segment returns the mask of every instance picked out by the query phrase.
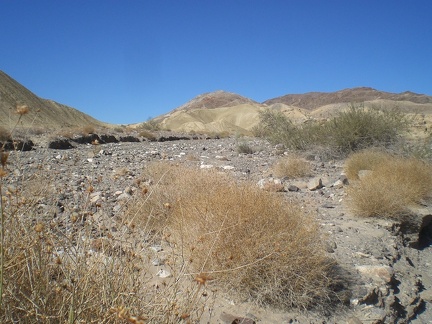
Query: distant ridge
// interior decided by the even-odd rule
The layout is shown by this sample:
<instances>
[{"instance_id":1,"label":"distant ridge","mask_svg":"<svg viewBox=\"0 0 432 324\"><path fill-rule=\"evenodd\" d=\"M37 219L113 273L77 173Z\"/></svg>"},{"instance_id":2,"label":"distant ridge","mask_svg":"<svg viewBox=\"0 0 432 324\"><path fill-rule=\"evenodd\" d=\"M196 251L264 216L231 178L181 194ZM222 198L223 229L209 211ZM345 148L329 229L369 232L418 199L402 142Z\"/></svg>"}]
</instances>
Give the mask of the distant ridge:
<instances>
[{"instance_id":1,"label":"distant ridge","mask_svg":"<svg viewBox=\"0 0 432 324\"><path fill-rule=\"evenodd\" d=\"M7 127L12 127L19 117L14 113L17 105L25 105L29 107L30 113L23 116L19 126L24 127L42 127L52 129L56 129L66 127L80 127L89 125L94 126L104 126L109 125L95 119L92 117L75 109L51 100L42 99L33 93L2 71L0 71L0 126Z\"/></svg>"},{"instance_id":2,"label":"distant ridge","mask_svg":"<svg viewBox=\"0 0 432 324\"><path fill-rule=\"evenodd\" d=\"M327 105L340 103L363 102L382 99L382 100L405 101L421 104L425 104L432 103L432 97L429 96L408 91L398 94L381 91L368 87L358 87L356 88L346 89L334 92L311 92L303 94L289 94L264 101L263 103L269 105L277 103L282 103L287 105L312 110Z\"/></svg>"},{"instance_id":3,"label":"distant ridge","mask_svg":"<svg viewBox=\"0 0 432 324\"><path fill-rule=\"evenodd\" d=\"M184 104L165 114L155 118L162 128L175 131L188 132L192 131L203 132L222 132L250 134L259 121L260 112L266 109L275 109L282 112L291 120L296 123L301 123L313 119L325 119L330 118L348 107L350 103L363 103L367 106L390 107L398 107L407 113L432 115L432 97L408 91L398 94L381 91L368 87L357 87L359 88L346 89L334 92L311 92L303 94L290 94L267 100L261 103L255 101L237 94L223 91L205 93L196 97Z\"/></svg>"},{"instance_id":4,"label":"distant ridge","mask_svg":"<svg viewBox=\"0 0 432 324\"><path fill-rule=\"evenodd\" d=\"M205 93L197 96L191 100L179 107L173 110L176 111L180 110L203 109L211 109L223 107L229 107L238 105L243 104L259 104L259 103L250 99L237 94L220 90L215 92Z\"/></svg>"}]
</instances>

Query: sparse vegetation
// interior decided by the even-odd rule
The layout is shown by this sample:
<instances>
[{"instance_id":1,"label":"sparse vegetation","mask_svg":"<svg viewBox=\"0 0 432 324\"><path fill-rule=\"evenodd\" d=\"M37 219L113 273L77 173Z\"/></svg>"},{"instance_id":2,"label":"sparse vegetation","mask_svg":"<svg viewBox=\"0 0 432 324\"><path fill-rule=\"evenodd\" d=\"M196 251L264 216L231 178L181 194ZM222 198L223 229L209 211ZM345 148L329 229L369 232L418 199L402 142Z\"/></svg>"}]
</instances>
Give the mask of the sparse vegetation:
<instances>
[{"instance_id":1,"label":"sparse vegetation","mask_svg":"<svg viewBox=\"0 0 432 324\"><path fill-rule=\"evenodd\" d=\"M272 143L276 144L280 143L293 150L301 150L312 149L318 146L322 146L330 148L335 156L344 156L351 152L355 151L376 145L387 146L394 143L402 132L406 130L409 124L409 120L406 115L396 109L388 109L382 110L374 108L366 108L362 105L359 106L351 105L346 111L340 112L337 116L330 120L322 122L308 122L301 125L294 125L283 113L275 111L267 110L262 112L260 118L260 123L255 130L256 135L268 138Z\"/></svg>"},{"instance_id":2,"label":"sparse vegetation","mask_svg":"<svg viewBox=\"0 0 432 324\"><path fill-rule=\"evenodd\" d=\"M96 133L95 132L95 127L91 125L85 125L87 126L83 126L80 131L81 131L82 135L87 135Z\"/></svg>"},{"instance_id":3,"label":"sparse vegetation","mask_svg":"<svg viewBox=\"0 0 432 324\"><path fill-rule=\"evenodd\" d=\"M255 151L250 145L244 142L237 144L237 149L238 153L249 154L253 154Z\"/></svg>"},{"instance_id":4,"label":"sparse vegetation","mask_svg":"<svg viewBox=\"0 0 432 324\"><path fill-rule=\"evenodd\" d=\"M150 131L158 131L160 130L160 126L158 122L156 120L149 118L146 122L142 123L139 128L143 130Z\"/></svg>"},{"instance_id":5,"label":"sparse vegetation","mask_svg":"<svg viewBox=\"0 0 432 324\"><path fill-rule=\"evenodd\" d=\"M273 169L276 176L280 178L286 177L291 178L296 178L303 177L311 175L312 171L310 163L304 159L300 157L295 155L291 155L291 156L280 158L276 164Z\"/></svg>"},{"instance_id":6,"label":"sparse vegetation","mask_svg":"<svg viewBox=\"0 0 432 324\"><path fill-rule=\"evenodd\" d=\"M205 291L205 285L189 279L182 267L172 269L173 279L155 289L152 285L146 264L149 256L145 253L152 242L145 246L135 244L142 233L143 228L134 228L121 223L116 224L123 234L115 237L110 233L101 232L94 222L91 210L90 196L97 186L97 181L84 184L78 211L68 211L69 217L53 218L52 214L56 208L56 185L54 179L40 177L37 173L29 175L22 179L22 185L4 186L8 173L6 167L7 154L2 153L0 173L1 213L1 276L0 322L5 323L17 322L36 323L173 323L185 318L195 322L202 316L205 304L210 302L211 295L204 297L199 293ZM39 208L42 201L46 208Z\"/></svg>"},{"instance_id":7,"label":"sparse vegetation","mask_svg":"<svg viewBox=\"0 0 432 324\"><path fill-rule=\"evenodd\" d=\"M3 141L7 141L11 139L11 135L9 131L5 128L1 126L0 127L0 141L5 142Z\"/></svg>"},{"instance_id":8,"label":"sparse vegetation","mask_svg":"<svg viewBox=\"0 0 432 324\"><path fill-rule=\"evenodd\" d=\"M394 157L393 155L381 149L376 148L374 149L369 149L360 151L350 155L346 160L344 169L346 174L349 179L354 180L359 179L358 173L362 170L374 170L379 165L385 164L393 159Z\"/></svg>"},{"instance_id":9,"label":"sparse vegetation","mask_svg":"<svg viewBox=\"0 0 432 324\"><path fill-rule=\"evenodd\" d=\"M142 130L139 132L139 136L142 137L143 137L151 141L155 141L156 140L156 136L152 133L146 130Z\"/></svg>"},{"instance_id":10,"label":"sparse vegetation","mask_svg":"<svg viewBox=\"0 0 432 324\"><path fill-rule=\"evenodd\" d=\"M214 279L213 284L242 300L252 299L258 304L282 307L297 307L306 309L328 298L330 279L328 275L331 265L324 252L318 224L308 215L304 214L300 207L293 203L287 207L286 201L272 193L260 190L254 185L236 183L233 179L215 172L198 171L179 166L169 165L164 166L160 164L147 168L143 183L152 182L151 196L144 197L141 202L134 201L130 204L131 208L127 214L127 222L133 222L135 226L164 237L174 249L178 259L192 277L200 276L209 280Z\"/></svg>"},{"instance_id":11,"label":"sparse vegetation","mask_svg":"<svg viewBox=\"0 0 432 324\"><path fill-rule=\"evenodd\" d=\"M359 169L366 169L371 171L349 187L348 192L351 206L356 213L361 216L371 216L390 217L397 218L401 216L407 206L418 203L423 199L428 198L432 192L432 166L426 162L413 158L397 157L389 154L373 152L362 152L354 155L347 161L347 169L352 178L355 178L355 172Z\"/></svg>"},{"instance_id":12,"label":"sparse vegetation","mask_svg":"<svg viewBox=\"0 0 432 324\"><path fill-rule=\"evenodd\" d=\"M124 127L115 127L114 130L115 132L120 133L124 133Z\"/></svg>"}]
</instances>

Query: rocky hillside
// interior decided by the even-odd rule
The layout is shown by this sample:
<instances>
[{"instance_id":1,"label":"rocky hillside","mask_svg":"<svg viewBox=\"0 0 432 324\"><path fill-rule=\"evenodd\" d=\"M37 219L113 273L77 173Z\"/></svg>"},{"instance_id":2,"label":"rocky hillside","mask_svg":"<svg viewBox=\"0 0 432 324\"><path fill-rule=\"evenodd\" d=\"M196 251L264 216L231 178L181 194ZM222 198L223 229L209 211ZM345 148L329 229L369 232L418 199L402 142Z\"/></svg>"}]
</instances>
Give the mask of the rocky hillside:
<instances>
[{"instance_id":1,"label":"rocky hillside","mask_svg":"<svg viewBox=\"0 0 432 324\"><path fill-rule=\"evenodd\" d=\"M34 94L5 73L0 70L0 126L6 127L10 127L14 125L19 117L15 113L16 105L27 105L32 113L23 116L21 126L26 127L40 127L52 129L57 129L66 127L99 126L105 126L107 125L75 109L59 103L49 100L43 99Z\"/></svg>"},{"instance_id":2,"label":"rocky hillside","mask_svg":"<svg viewBox=\"0 0 432 324\"><path fill-rule=\"evenodd\" d=\"M323 92L311 92L303 94L289 94L262 102L267 105L271 105L277 103L281 103L306 109L313 110L326 105L333 104L363 102L368 102L376 100L388 100L396 102L409 102L419 104L432 104L432 97L407 91L399 94L385 92L366 87L360 87L358 88L346 89L335 92L331 92L327 93Z\"/></svg>"}]
</instances>

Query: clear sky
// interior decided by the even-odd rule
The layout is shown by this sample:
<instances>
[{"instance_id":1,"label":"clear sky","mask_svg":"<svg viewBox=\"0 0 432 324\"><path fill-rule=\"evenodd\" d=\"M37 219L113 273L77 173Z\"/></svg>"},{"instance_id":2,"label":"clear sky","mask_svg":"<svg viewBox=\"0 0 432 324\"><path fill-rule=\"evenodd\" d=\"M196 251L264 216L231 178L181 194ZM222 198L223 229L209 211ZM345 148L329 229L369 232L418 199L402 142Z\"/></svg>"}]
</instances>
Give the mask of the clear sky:
<instances>
[{"instance_id":1,"label":"clear sky","mask_svg":"<svg viewBox=\"0 0 432 324\"><path fill-rule=\"evenodd\" d=\"M74 107L102 121L120 124L140 122L168 112L202 93L223 90L236 93L260 102L286 94L319 91L329 92L359 86L366 86L389 92L410 91L432 95L432 0L181 0L0 0L0 69L41 97Z\"/></svg>"}]
</instances>

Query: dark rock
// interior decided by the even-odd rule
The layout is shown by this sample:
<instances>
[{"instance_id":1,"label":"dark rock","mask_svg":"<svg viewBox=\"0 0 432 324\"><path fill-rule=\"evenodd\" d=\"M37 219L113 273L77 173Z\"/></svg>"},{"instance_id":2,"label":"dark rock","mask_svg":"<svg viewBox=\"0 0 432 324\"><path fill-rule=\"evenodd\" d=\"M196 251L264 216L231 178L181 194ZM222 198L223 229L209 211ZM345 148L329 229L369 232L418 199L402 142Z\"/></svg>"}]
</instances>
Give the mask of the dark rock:
<instances>
[{"instance_id":1,"label":"dark rock","mask_svg":"<svg viewBox=\"0 0 432 324\"><path fill-rule=\"evenodd\" d=\"M287 189L288 191L293 192L299 192L300 190L300 188L294 185L289 185Z\"/></svg>"},{"instance_id":2,"label":"dark rock","mask_svg":"<svg viewBox=\"0 0 432 324\"><path fill-rule=\"evenodd\" d=\"M103 135L100 135L101 142L102 141L106 143L117 143L120 141L113 135L102 134Z\"/></svg>"},{"instance_id":3,"label":"dark rock","mask_svg":"<svg viewBox=\"0 0 432 324\"><path fill-rule=\"evenodd\" d=\"M119 142L140 142L140 139L134 136L130 135L126 136L121 136L119 140L121 141Z\"/></svg>"},{"instance_id":4,"label":"dark rock","mask_svg":"<svg viewBox=\"0 0 432 324\"><path fill-rule=\"evenodd\" d=\"M19 151L29 151L33 149L34 145L34 143L30 140L23 141L19 140L15 141L8 140L7 142L3 143L0 142L0 147L1 147L6 151L10 151L14 150Z\"/></svg>"},{"instance_id":5,"label":"dark rock","mask_svg":"<svg viewBox=\"0 0 432 324\"><path fill-rule=\"evenodd\" d=\"M157 139L158 142L172 141L185 140L190 140L190 137L182 136L170 136L164 137L166 136L162 136Z\"/></svg>"},{"instance_id":6,"label":"dark rock","mask_svg":"<svg viewBox=\"0 0 432 324\"><path fill-rule=\"evenodd\" d=\"M58 149L62 150L75 148L74 147L67 139L57 139L55 140L50 142L48 146L48 148L53 149Z\"/></svg>"},{"instance_id":7,"label":"dark rock","mask_svg":"<svg viewBox=\"0 0 432 324\"><path fill-rule=\"evenodd\" d=\"M80 136L72 138L72 142L73 141L80 144L90 144L96 142L100 144L104 144L105 142L96 134L88 134L90 135Z\"/></svg>"},{"instance_id":8,"label":"dark rock","mask_svg":"<svg viewBox=\"0 0 432 324\"><path fill-rule=\"evenodd\" d=\"M426 246L430 245L432 238L432 207L416 206L410 206L407 210L401 217L401 221L399 225L399 229L400 231L408 241L408 245L411 247L420 249Z\"/></svg>"}]
</instances>

